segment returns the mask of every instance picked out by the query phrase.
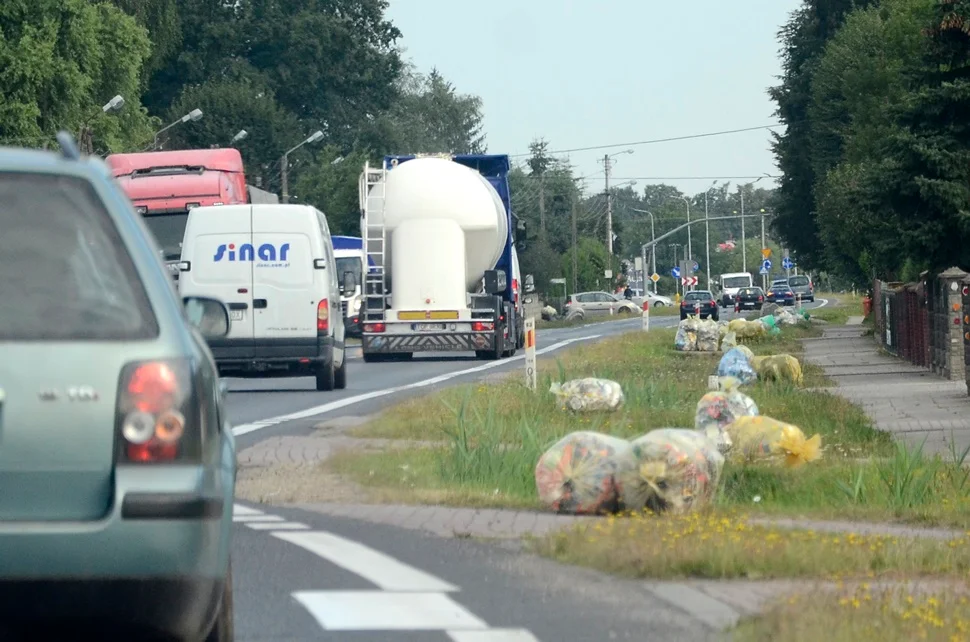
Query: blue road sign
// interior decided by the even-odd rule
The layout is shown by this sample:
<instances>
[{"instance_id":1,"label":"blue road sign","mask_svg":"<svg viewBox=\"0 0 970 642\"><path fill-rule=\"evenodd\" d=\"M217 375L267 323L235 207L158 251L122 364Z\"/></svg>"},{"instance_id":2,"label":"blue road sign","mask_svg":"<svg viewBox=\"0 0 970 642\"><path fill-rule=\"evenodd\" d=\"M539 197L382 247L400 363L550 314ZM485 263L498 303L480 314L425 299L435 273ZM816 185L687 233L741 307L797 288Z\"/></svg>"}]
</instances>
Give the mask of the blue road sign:
<instances>
[{"instance_id":1,"label":"blue road sign","mask_svg":"<svg viewBox=\"0 0 970 642\"><path fill-rule=\"evenodd\" d=\"M699 271L700 267L698 262L696 261L694 261L692 265L692 271L696 272Z\"/></svg>"},{"instance_id":2,"label":"blue road sign","mask_svg":"<svg viewBox=\"0 0 970 642\"><path fill-rule=\"evenodd\" d=\"M671 274L673 278L680 278L681 274L680 268L679 267L675 267L671 269Z\"/></svg>"},{"instance_id":3,"label":"blue road sign","mask_svg":"<svg viewBox=\"0 0 970 642\"><path fill-rule=\"evenodd\" d=\"M762 269L765 270L770 270L772 266L772 262L768 259L764 259L762 263Z\"/></svg>"},{"instance_id":4,"label":"blue road sign","mask_svg":"<svg viewBox=\"0 0 970 642\"><path fill-rule=\"evenodd\" d=\"M794 267L795 266L795 262L790 259L789 257L785 257L782 263L782 267L785 269L790 269Z\"/></svg>"},{"instance_id":5,"label":"blue road sign","mask_svg":"<svg viewBox=\"0 0 970 642\"><path fill-rule=\"evenodd\" d=\"M760 274L765 275L769 274L770 272L771 271L767 268L763 266L762 267L760 270Z\"/></svg>"}]
</instances>

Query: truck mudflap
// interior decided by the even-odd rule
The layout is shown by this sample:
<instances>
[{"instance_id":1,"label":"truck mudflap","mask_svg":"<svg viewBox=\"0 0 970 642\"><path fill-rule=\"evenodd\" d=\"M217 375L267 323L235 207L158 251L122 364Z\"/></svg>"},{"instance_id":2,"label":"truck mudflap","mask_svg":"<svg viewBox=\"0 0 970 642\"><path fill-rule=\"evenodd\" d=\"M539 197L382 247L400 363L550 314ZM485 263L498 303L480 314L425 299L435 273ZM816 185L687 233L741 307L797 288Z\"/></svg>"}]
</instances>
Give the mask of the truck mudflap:
<instances>
[{"instance_id":1,"label":"truck mudflap","mask_svg":"<svg viewBox=\"0 0 970 642\"><path fill-rule=\"evenodd\" d=\"M362 338L362 347L365 352L378 353L417 352L461 352L484 351L494 349L495 333L470 333L442 333L396 334L365 333Z\"/></svg>"}]
</instances>

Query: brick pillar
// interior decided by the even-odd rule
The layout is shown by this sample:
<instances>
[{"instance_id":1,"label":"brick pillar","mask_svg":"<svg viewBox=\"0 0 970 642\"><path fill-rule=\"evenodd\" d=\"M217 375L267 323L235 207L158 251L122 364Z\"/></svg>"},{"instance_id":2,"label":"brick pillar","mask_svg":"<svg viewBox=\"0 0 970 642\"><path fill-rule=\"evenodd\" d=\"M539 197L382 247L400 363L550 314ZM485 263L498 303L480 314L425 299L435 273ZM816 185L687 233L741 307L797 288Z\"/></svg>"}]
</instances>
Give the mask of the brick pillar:
<instances>
[{"instance_id":1,"label":"brick pillar","mask_svg":"<svg viewBox=\"0 0 970 642\"><path fill-rule=\"evenodd\" d=\"M946 303L945 316L941 310L940 320L945 319L947 324L946 336L949 340L942 375L951 380L966 380L966 374L963 332L963 305L962 288L964 280L970 275L958 268L952 267L939 275L940 282L943 287L944 297Z\"/></svg>"}]
</instances>

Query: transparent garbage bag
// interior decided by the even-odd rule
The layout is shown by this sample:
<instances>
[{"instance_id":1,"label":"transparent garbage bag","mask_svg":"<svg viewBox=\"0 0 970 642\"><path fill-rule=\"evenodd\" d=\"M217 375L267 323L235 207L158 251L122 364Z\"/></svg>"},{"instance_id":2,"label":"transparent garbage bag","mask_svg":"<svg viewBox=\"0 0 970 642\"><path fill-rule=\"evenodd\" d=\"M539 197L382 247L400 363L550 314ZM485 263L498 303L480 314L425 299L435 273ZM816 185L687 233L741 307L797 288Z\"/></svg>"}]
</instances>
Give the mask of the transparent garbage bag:
<instances>
[{"instance_id":1,"label":"transparent garbage bag","mask_svg":"<svg viewBox=\"0 0 970 642\"><path fill-rule=\"evenodd\" d=\"M700 433L689 429L664 428L654 430L635 440L631 444L635 465L631 473L627 473L621 483L623 500L626 508L636 510L647 508L655 512L685 513L709 503L715 492L724 463L724 458L715 445Z\"/></svg>"},{"instance_id":2,"label":"transparent garbage bag","mask_svg":"<svg viewBox=\"0 0 970 642\"><path fill-rule=\"evenodd\" d=\"M575 412L608 411L614 411L621 407L625 400L621 385L613 380L594 378L585 378L566 381L565 383L553 383L550 390L559 400L561 408Z\"/></svg>"},{"instance_id":3,"label":"transparent garbage bag","mask_svg":"<svg viewBox=\"0 0 970 642\"><path fill-rule=\"evenodd\" d=\"M725 453L729 451L732 445L730 436L725 428L741 416L757 416L760 412L754 400L737 389L737 380L732 378L726 378L722 380L723 389L706 393L698 402L695 414L695 429L715 444L721 453Z\"/></svg>"},{"instance_id":4,"label":"transparent garbage bag","mask_svg":"<svg viewBox=\"0 0 970 642\"><path fill-rule=\"evenodd\" d=\"M549 448L540 458L535 469L535 479L539 500L545 506L560 513L577 514L598 514L616 512L623 509L621 495L622 479L630 479L636 463L633 457L631 444L626 440L589 431L582 431L569 434Z\"/></svg>"},{"instance_id":5,"label":"transparent garbage bag","mask_svg":"<svg viewBox=\"0 0 970 642\"><path fill-rule=\"evenodd\" d=\"M726 352L733 348L738 346L737 336L736 332L732 331L727 331L723 336L721 343L721 351Z\"/></svg>"},{"instance_id":6,"label":"transparent garbage bag","mask_svg":"<svg viewBox=\"0 0 970 642\"><path fill-rule=\"evenodd\" d=\"M751 363L751 360L747 353L751 353L749 349L742 350L743 345L732 349L727 352L722 356L717 369L717 375L720 377L732 377L738 380L742 384L750 384L757 380L757 373Z\"/></svg>"},{"instance_id":7,"label":"transparent garbage bag","mask_svg":"<svg viewBox=\"0 0 970 642\"><path fill-rule=\"evenodd\" d=\"M782 309L774 314L777 324L793 326L798 325L802 320L802 318L790 309Z\"/></svg>"},{"instance_id":8,"label":"transparent garbage bag","mask_svg":"<svg viewBox=\"0 0 970 642\"><path fill-rule=\"evenodd\" d=\"M755 357L751 362L759 378L763 380L789 381L797 385L803 385L803 374L800 363L795 357L787 354L776 355Z\"/></svg>"},{"instance_id":9,"label":"transparent garbage bag","mask_svg":"<svg viewBox=\"0 0 970 642\"><path fill-rule=\"evenodd\" d=\"M700 322L698 318L693 316L689 316L679 322L677 331L674 342L675 349L679 351L697 351L698 330Z\"/></svg>"},{"instance_id":10,"label":"transparent garbage bag","mask_svg":"<svg viewBox=\"0 0 970 642\"><path fill-rule=\"evenodd\" d=\"M718 323L709 319L707 320L699 321L698 325L696 346L698 351L705 352L715 352L718 350L720 337Z\"/></svg>"},{"instance_id":11,"label":"transparent garbage bag","mask_svg":"<svg viewBox=\"0 0 970 642\"><path fill-rule=\"evenodd\" d=\"M817 434L808 440L800 428L765 416L741 416L725 428L733 444L730 453L732 457L750 460L760 459L782 461L785 466L794 468L809 462L815 461L821 457L821 437Z\"/></svg>"}]
</instances>

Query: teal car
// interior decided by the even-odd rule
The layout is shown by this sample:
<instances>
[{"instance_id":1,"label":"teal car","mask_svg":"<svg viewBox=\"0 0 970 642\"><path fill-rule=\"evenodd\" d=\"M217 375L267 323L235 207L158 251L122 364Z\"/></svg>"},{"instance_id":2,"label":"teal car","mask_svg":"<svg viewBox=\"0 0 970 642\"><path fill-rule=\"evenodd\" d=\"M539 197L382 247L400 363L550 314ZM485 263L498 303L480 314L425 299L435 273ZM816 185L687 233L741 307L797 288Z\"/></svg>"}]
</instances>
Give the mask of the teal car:
<instances>
[{"instance_id":1,"label":"teal car","mask_svg":"<svg viewBox=\"0 0 970 642\"><path fill-rule=\"evenodd\" d=\"M230 543L236 465L235 446L225 409L224 392L205 338L225 336L230 324L227 307L215 299L179 299L149 231L99 159L82 159L69 136L61 133L62 154L0 147L0 482L0 639L19 639L25 625L31 639L226 640L233 639Z\"/></svg>"}]
</instances>

